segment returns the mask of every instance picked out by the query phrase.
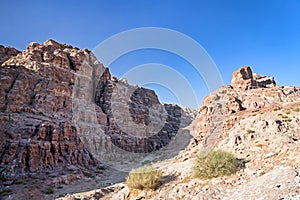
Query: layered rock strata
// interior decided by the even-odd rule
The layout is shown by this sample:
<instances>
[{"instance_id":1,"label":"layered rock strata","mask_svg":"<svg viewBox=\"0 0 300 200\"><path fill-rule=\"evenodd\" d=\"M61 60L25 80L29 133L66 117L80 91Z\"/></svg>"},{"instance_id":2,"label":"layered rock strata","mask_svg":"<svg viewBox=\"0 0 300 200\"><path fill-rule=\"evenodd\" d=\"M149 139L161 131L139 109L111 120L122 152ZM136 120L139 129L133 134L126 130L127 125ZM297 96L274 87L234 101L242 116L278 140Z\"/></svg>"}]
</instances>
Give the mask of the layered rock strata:
<instances>
[{"instance_id":1,"label":"layered rock strata","mask_svg":"<svg viewBox=\"0 0 300 200\"><path fill-rule=\"evenodd\" d=\"M0 46L1 75L0 102L0 170L2 178L14 178L31 173L41 173L70 166L87 169L115 156L117 156L116 149L132 153L148 153L166 146L177 133L179 129L192 121L191 115L186 115L179 106L160 103L154 91L130 85L123 81L111 76L109 70L103 66L89 50L85 49L81 50L72 46L58 43L53 40L49 40L42 44L34 43L29 44L26 50L20 52L14 49Z\"/></svg>"}]
</instances>

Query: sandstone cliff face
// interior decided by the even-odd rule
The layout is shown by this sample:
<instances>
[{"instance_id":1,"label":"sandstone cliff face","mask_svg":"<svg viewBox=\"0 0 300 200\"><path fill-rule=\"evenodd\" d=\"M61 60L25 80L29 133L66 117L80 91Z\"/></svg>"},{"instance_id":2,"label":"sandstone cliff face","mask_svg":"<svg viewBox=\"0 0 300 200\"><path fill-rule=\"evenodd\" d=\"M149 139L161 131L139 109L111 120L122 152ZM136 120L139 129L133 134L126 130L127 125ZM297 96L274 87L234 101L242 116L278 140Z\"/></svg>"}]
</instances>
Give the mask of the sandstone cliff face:
<instances>
[{"instance_id":1,"label":"sandstone cliff face","mask_svg":"<svg viewBox=\"0 0 300 200\"><path fill-rule=\"evenodd\" d=\"M153 91L145 88L129 85L126 80L113 78L110 74L108 70L105 70L101 77L95 82L95 105L90 105L87 99L79 97L80 96L88 97L90 93L82 87L78 92L83 94L75 97L78 105L75 122L79 125L80 134L85 144L93 155L101 161L108 165L121 171L127 171L131 168L142 164L145 160L148 154L154 153L169 145L173 141L176 136L181 134L181 129L191 123L194 116L192 110L182 110L179 106L170 104L161 104ZM175 153L185 148L184 145L172 149L174 154ZM91 85L94 80L88 80L85 85ZM82 77L78 77L81 83L85 82ZM75 84L75 89L78 85L79 84ZM183 142L181 143L187 145L187 144Z\"/></svg>"},{"instance_id":2,"label":"sandstone cliff face","mask_svg":"<svg viewBox=\"0 0 300 200\"><path fill-rule=\"evenodd\" d=\"M181 127L185 126L192 121L191 115L186 115L179 106L162 104L158 100L154 91L129 85L121 80L111 76L109 70L103 66L89 50L85 49L81 50L71 46L57 43L51 39L42 44L34 43L29 44L26 50L20 52L11 48L0 47L0 57L1 61L0 74L0 160L0 170L2 178L11 179L33 173L43 173L57 169L73 166L80 169L89 169L98 164L107 160L115 159L123 154L115 153L116 148L131 153L148 153L159 149L168 144Z\"/></svg>"},{"instance_id":3,"label":"sandstone cliff face","mask_svg":"<svg viewBox=\"0 0 300 200\"><path fill-rule=\"evenodd\" d=\"M78 135L75 127L72 123L72 84L75 70L80 67L82 61L90 56L88 50L81 50L49 40L43 44L32 43L23 51L16 55L12 56L3 63L0 69L1 78L0 99L1 124L0 133L1 140L0 155L1 176L5 178L15 178L19 176L23 176L29 173L37 173L55 169L70 165L86 168L94 166L97 162L90 153L84 146Z\"/></svg>"}]
</instances>

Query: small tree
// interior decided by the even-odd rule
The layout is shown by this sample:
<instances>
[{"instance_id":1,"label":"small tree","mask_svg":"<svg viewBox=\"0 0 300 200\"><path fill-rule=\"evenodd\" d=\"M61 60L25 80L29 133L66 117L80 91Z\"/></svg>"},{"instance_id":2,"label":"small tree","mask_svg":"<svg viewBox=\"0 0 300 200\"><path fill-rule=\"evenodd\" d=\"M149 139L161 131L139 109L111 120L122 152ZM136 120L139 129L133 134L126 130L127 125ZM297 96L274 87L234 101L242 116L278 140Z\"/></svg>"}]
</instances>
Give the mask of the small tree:
<instances>
[{"instance_id":1,"label":"small tree","mask_svg":"<svg viewBox=\"0 0 300 200\"><path fill-rule=\"evenodd\" d=\"M232 153L220 150L215 150L217 151L212 151L207 154L201 155L196 158L194 168L193 166L194 176L197 178L209 179L217 177L230 175L234 173L238 170L238 164L237 160Z\"/></svg>"},{"instance_id":2,"label":"small tree","mask_svg":"<svg viewBox=\"0 0 300 200\"><path fill-rule=\"evenodd\" d=\"M162 183L162 171L160 170L155 169L154 167L148 166L147 167L143 167L131 170L131 171L126 179L126 184L131 188L143 190L146 189L152 189L154 190L158 188Z\"/></svg>"}]
</instances>

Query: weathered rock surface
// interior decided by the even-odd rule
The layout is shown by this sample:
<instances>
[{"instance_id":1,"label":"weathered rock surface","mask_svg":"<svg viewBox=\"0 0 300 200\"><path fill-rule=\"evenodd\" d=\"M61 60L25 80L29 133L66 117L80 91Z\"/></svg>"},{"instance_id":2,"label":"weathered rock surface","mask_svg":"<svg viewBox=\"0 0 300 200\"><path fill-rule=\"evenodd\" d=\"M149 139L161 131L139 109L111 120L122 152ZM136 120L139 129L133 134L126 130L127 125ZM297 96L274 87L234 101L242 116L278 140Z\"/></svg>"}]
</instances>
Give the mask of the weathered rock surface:
<instances>
[{"instance_id":1,"label":"weathered rock surface","mask_svg":"<svg viewBox=\"0 0 300 200\"><path fill-rule=\"evenodd\" d=\"M226 138L228 133L232 127L244 118L261 113L273 111L274 108L291 107L296 106L300 101L300 87L284 86L279 86L275 84L274 78L270 78L265 76L263 77L257 74L253 74L250 67L243 67L232 73L232 85L228 86L224 86L204 99L201 107L199 108L197 117L190 127L194 135L197 142L200 143L204 141L205 148L213 148L218 141Z\"/></svg>"},{"instance_id":2,"label":"weathered rock surface","mask_svg":"<svg viewBox=\"0 0 300 200\"><path fill-rule=\"evenodd\" d=\"M275 83L274 77L261 76L257 74L254 74L249 66L244 66L237 70L232 74L232 78L231 85L236 89L241 89L245 90L255 88L260 88L275 87L276 85L276 81Z\"/></svg>"},{"instance_id":3,"label":"weathered rock surface","mask_svg":"<svg viewBox=\"0 0 300 200\"><path fill-rule=\"evenodd\" d=\"M173 159L154 164L154 166L162 169L167 177L173 175L175 180L165 181L164 185L156 191L133 191L129 194L121 190L114 193L119 193L119 199L123 195L127 199L245 199L249 198L254 199L298 199L300 195L299 169L300 163L299 157L300 119L300 89L296 87L289 87L277 86L273 78L263 77L253 73L249 67L244 67L233 73L232 86L225 86L205 98L196 118L189 127L190 132L194 135L189 147ZM201 152L213 149L217 148L234 153L237 157L245 162L245 166L236 174L230 177L224 177L207 180L192 179L193 158Z\"/></svg>"},{"instance_id":4,"label":"weathered rock surface","mask_svg":"<svg viewBox=\"0 0 300 200\"><path fill-rule=\"evenodd\" d=\"M10 47L5 47L1 45L0 46L0 66L3 63L7 60L14 56L15 56L19 53L20 53L19 51L14 48Z\"/></svg>"},{"instance_id":5,"label":"weathered rock surface","mask_svg":"<svg viewBox=\"0 0 300 200\"><path fill-rule=\"evenodd\" d=\"M81 63L85 58L90 56L88 50L81 50L49 40L43 44L32 43L25 50L14 56L12 56L3 63L0 69L1 78L0 99L0 116L1 120L0 133L1 140L0 145L0 158L1 178L12 179L32 173L41 173L72 165L85 168L89 168L96 165L98 162L84 146L72 121L72 84L75 70L80 67ZM45 60L45 54L49 57Z\"/></svg>"},{"instance_id":6,"label":"weathered rock surface","mask_svg":"<svg viewBox=\"0 0 300 200\"><path fill-rule=\"evenodd\" d=\"M247 198L258 199L281 199L279 198L295 199L299 198L300 187L298 174L300 163L299 157L300 119L299 108L300 110L300 87L280 86L276 85L273 78L265 77L252 73L252 70L248 67L242 67L233 73L232 85L222 87L217 91L205 98L202 105L199 109L197 117L189 128L195 139L185 151L176 158L186 162L201 152L216 148L232 152L239 158L246 162L245 167L236 175L230 178L224 178L206 183L201 183L206 185L204 191L200 191L193 185L193 181L189 181L181 187L175 190L182 194L182 199L243 199ZM179 174L182 170L179 170L174 167L170 167L171 172ZM165 190L170 196L174 191L169 188ZM187 177L191 175L191 171L185 173ZM183 180L185 176L180 175L180 179ZM159 196L155 195L154 199ZM173 195L174 200L176 195Z\"/></svg>"},{"instance_id":7,"label":"weathered rock surface","mask_svg":"<svg viewBox=\"0 0 300 200\"><path fill-rule=\"evenodd\" d=\"M177 105L168 105L160 103L154 91L129 85L125 82L112 77L108 69L103 66L89 50L85 49L81 50L77 48L48 39L44 44L30 43L25 51L20 52L11 48L0 47L0 57L1 61L0 76L0 170L2 180L12 180L32 174L38 174L51 173L56 170L62 170L66 169L64 173L77 171L90 169L107 160L113 161L120 156L127 156L121 153L116 152L116 148L134 157L136 153L146 153L154 151L166 146L177 133L180 128L189 124L192 120L193 115L187 114Z\"/></svg>"},{"instance_id":8,"label":"weathered rock surface","mask_svg":"<svg viewBox=\"0 0 300 200\"><path fill-rule=\"evenodd\" d=\"M154 166L162 169L165 175L164 184L156 191L133 191L123 184L104 187L113 183L112 179L122 180L124 175L113 176L105 182L101 182L102 176L97 179L100 189L86 193L71 194L62 199L244 199L299 199L300 187L299 166L300 114L300 87L277 86L273 78L253 73L250 67L243 67L234 72L230 86L224 86L204 99L195 120L188 127L195 115L193 111L174 105L160 103L155 93L148 89L129 85L126 80L112 77L108 69L103 66L90 51L76 48L49 40L42 44L32 43L22 52L0 46L0 59L2 64L0 68L0 154L1 192L9 180L34 174L50 174L54 177L51 181L52 186L58 187L62 184L76 187L71 183L83 177L76 172L82 170L86 175L85 184L92 184L90 169L102 162L111 166L118 167L125 171L128 163L143 162L147 163L157 161ZM244 162L244 167L234 175L207 180L192 179L193 158L199 153L214 148L223 149L233 153ZM32 198L32 191L39 198L54 199L58 194L45 196L40 194L38 187L28 192L28 197ZM19 198L21 193L15 192L8 198ZM163 155L159 150L171 146ZM153 152L152 157L138 157ZM59 175L56 170L62 170L65 174ZM181 144L190 140L190 144ZM158 153L159 160L155 158Z\"/></svg>"}]
</instances>

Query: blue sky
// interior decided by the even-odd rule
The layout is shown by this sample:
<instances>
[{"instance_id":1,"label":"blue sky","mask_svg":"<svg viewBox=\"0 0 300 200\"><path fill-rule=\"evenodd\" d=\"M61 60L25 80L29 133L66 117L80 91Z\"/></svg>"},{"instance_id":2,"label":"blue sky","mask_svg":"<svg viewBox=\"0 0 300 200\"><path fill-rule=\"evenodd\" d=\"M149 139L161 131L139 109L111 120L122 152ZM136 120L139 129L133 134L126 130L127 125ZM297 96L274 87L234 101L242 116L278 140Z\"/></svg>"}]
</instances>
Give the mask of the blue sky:
<instances>
[{"instance_id":1,"label":"blue sky","mask_svg":"<svg viewBox=\"0 0 300 200\"><path fill-rule=\"evenodd\" d=\"M33 1L1 1L0 44L11 46L24 50L29 42L36 41L41 43L50 38L81 48L93 49L100 43L114 34L130 29L142 27L162 27L178 31L192 38L202 45L214 61L218 68L225 84L230 84L231 72L243 65L250 65L258 74L274 76L278 84L300 86L299 72L300 54L300 1L296 0L200 0L196 1L140 0L134 0L82 1ZM199 105L203 97L209 93L203 81L195 72L190 64L180 57L167 52L147 49L143 51L136 51L123 56L110 66L112 73L117 76L121 76L133 67L146 63L161 63L173 68L189 80L197 95ZM178 103L172 93L158 85L148 85L156 90L162 101Z\"/></svg>"}]
</instances>

